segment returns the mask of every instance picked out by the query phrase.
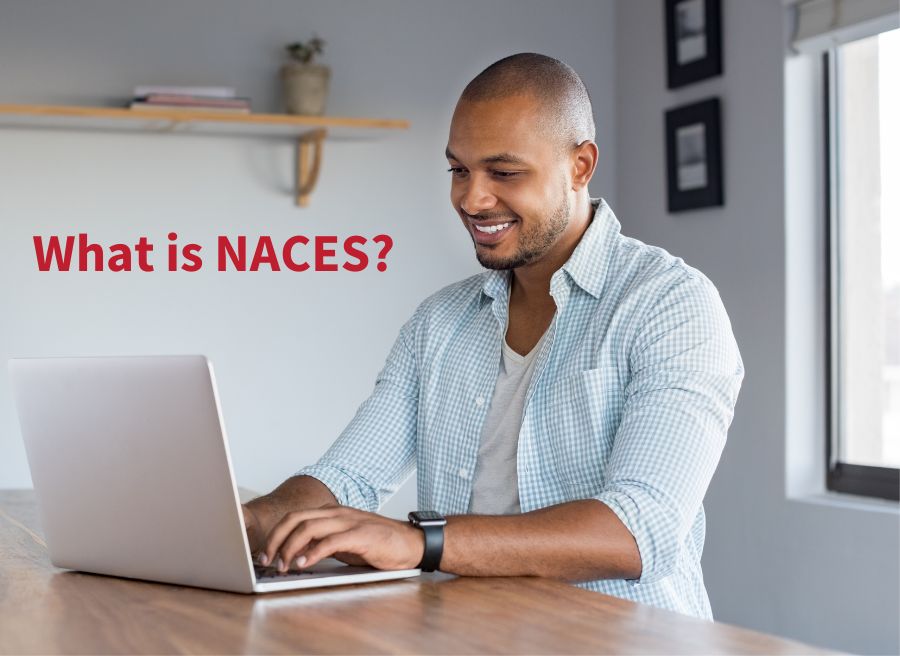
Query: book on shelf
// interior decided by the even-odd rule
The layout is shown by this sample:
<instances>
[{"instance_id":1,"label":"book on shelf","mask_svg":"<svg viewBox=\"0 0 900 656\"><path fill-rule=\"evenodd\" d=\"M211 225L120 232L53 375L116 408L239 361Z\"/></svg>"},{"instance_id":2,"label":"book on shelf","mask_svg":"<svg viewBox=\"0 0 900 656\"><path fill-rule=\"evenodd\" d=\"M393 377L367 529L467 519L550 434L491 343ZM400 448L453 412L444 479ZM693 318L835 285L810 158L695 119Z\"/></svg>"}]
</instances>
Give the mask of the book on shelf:
<instances>
[{"instance_id":1,"label":"book on shelf","mask_svg":"<svg viewBox=\"0 0 900 656\"><path fill-rule=\"evenodd\" d=\"M174 94L151 94L143 97L135 97L132 102L142 102L150 104L158 104L234 108L250 108L250 98L241 98L223 99L194 96L186 96Z\"/></svg>"},{"instance_id":2,"label":"book on shelf","mask_svg":"<svg viewBox=\"0 0 900 656\"><path fill-rule=\"evenodd\" d=\"M237 94L235 89L231 87L203 86L179 86L142 85L134 87L133 97L143 97L155 94L172 94L186 96L194 96L225 99L230 98L235 98Z\"/></svg>"},{"instance_id":3,"label":"book on shelf","mask_svg":"<svg viewBox=\"0 0 900 656\"><path fill-rule=\"evenodd\" d=\"M135 95L128 105L130 109L140 110L167 109L237 113L245 114L251 111L249 98L237 97L234 89L222 87L162 87L140 86L135 88Z\"/></svg>"}]
</instances>

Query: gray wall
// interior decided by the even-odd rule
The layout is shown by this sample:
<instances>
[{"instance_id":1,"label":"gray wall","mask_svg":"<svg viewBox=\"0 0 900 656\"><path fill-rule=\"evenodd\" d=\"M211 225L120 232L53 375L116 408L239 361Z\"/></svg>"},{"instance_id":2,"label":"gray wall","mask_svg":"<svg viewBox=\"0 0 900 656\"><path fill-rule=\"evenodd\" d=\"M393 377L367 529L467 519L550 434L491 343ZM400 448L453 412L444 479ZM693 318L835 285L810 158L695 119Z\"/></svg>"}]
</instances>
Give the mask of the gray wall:
<instances>
[{"instance_id":1,"label":"gray wall","mask_svg":"<svg viewBox=\"0 0 900 656\"><path fill-rule=\"evenodd\" d=\"M897 505L822 493L822 467L806 466L824 460L820 423L812 417L823 409L814 389L820 379L811 376L822 331L813 297L822 274L810 253L816 234L811 230L790 242L802 252L786 249L787 222L816 216L816 187L809 182L803 190L808 195L792 205L804 211L786 215L785 152L798 159L785 140L784 11L780 0L727 0L723 2L724 76L671 91L666 90L663 2L619 2L617 15L618 215L626 233L666 248L705 272L715 282L727 307L746 367L746 376L724 454L705 501L708 517L707 542L702 565L716 619L835 648L868 653L898 652L898 554L900 550ZM715 95L722 99L726 206L670 215L665 209L664 110ZM809 370L788 372L786 332L787 263L804 280L793 289L793 328L807 331L791 342L803 348ZM791 125L809 130L813 107L808 115ZM814 84L791 92L816 94ZM810 387L787 389L788 373L794 383ZM818 166L811 156L802 165Z\"/></svg>"},{"instance_id":2,"label":"gray wall","mask_svg":"<svg viewBox=\"0 0 900 656\"><path fill-rule=\"evenodd\" d=\"M227 84L252 97L256 111L276 110L280 104L276 76L283 44L317 33L328 41L323 61L333 67L329 114L409 119L410 131L379 134L364 142L328 141L320 183L308 209L295 209L290 194L294 149L288 140L0 128L0 360L18 356L205 352L215 366L239 484L266 491L326 450L368 393L400 326L421 299L436 289L479 270L469 238L449 204L449 176L444 151L452 109L464 85L488 64L513 52L536 51L563 59L580 72L593 95L602 159L590 190L615 202L614 2L416 1L167 0L156 2L3 0L0 4L0 103L114 104L129 97L134 84ZM386 273L218 273L207 264L198 273L38 273L35 266L31 235L84 232L105 244L146 236L161 249L169 229L203 245L208 257L217 235L390 234L395 241ZM31 486L6 377L0 379L0 488ZM412 478L387 506L386 513L402 516L416 505Z\"/></svg>"}]
</instances>

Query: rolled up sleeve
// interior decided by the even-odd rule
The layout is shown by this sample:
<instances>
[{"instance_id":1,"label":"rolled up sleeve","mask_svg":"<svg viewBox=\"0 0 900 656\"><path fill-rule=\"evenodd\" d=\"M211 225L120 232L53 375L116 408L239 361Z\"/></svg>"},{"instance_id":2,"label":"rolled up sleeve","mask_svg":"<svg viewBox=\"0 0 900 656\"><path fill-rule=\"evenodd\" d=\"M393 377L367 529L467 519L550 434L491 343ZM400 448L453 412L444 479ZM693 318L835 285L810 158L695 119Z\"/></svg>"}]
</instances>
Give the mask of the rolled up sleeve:
<instances>
[{"instance_id":1,"label":"rolled up sleeve","mask_svg":"<svg viewBox=\"0 0 900 656\"><path fill-rule=\"evenodd\" d=\"M416 432L419 378L413 343L414 324L416 320L415 314L402 328L375 383L373 392L358 408L353 418L338 438L316 464L301 469L295 474L312 476L327 486L340 504L374 512L395 492L414 470L415 464Z\"/></svg>"},{"instance_id":2,"label":"rolled up sleeve","mask_svg":"<svg viewBox=\"0 0 900 656\"><path fill-rule=\"evenodd\" d=\"M609 506L635 538L643 568L640 577L630 584L652 583L672 574L722 453L744 371L731 326L717 291L705 277L692 275L673 285L645 314L629 355L630 379L626 385L623 418L616 432L603 490L594 497Z\"/></svg>"}]
</instances>

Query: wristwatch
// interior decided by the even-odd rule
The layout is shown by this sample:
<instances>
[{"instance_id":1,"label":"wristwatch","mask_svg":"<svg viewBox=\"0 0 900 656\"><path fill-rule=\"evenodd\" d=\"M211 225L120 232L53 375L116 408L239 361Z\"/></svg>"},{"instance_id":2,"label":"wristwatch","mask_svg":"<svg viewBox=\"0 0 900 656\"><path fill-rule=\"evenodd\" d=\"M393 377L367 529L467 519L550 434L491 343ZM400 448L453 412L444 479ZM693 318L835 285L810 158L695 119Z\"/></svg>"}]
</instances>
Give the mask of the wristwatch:
<instances>
[{"instance_id":1,"label":"wristwatch","mask_svg":"<svg viewBox=\"0 0 900 656\"><path fill-rule=\"evenodd\" d=\"M444 527L447 523L446 518L438 512L432 511L413 511L408 514L408 519L412 525L423 530L425 538L425 546L423 556L418 568L425 572L431 572L439 569L443 551L444 537Z\"/></svg>"}]
</instances>

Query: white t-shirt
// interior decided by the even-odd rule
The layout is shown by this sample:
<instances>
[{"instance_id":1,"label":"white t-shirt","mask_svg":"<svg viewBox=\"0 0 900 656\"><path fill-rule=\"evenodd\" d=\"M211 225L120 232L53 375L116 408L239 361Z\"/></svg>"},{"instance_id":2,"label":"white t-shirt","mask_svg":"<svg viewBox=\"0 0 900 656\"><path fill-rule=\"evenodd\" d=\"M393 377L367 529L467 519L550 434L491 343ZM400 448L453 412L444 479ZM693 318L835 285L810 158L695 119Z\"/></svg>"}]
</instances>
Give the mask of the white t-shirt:
<instances>
[{"instance_id":1,"label":"white t-shirt","mask_svg":"<svg viewBox=\"0 0 900 656\"><path fill-rule=\"evenodd\" d=\"M537 356L546 338L549 327L533 349L524 356L517 353L503 340L501 362L490 406L482 431L468 514L504 515L520 513L517 468L517 450L524 409L525 398L533 373Z\"/></svg>"}]
</instances>

